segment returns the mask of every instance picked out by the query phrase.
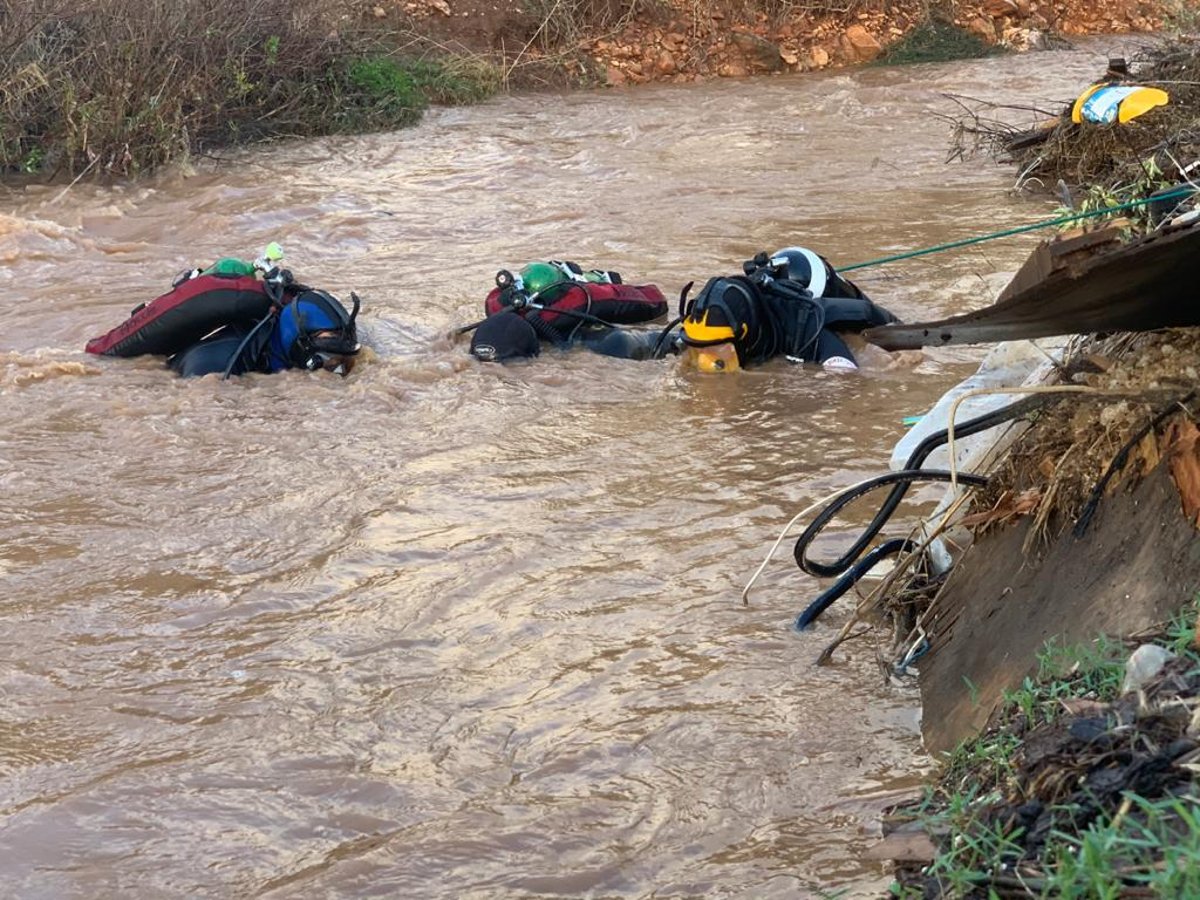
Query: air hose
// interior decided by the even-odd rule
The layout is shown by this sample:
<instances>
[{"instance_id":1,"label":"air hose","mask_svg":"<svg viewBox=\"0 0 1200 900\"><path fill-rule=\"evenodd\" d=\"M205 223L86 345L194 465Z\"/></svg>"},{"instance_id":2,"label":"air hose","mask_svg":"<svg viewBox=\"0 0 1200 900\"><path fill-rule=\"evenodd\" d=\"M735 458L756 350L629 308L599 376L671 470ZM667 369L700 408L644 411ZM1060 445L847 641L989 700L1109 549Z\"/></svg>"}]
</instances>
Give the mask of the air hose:
<instances>
[{"instance_id":1,"label":"air hose","mask_svg":"<svg viewBox=\"0 0 1200 900\"><path fill-rule=\"evenodd\" d=\"M677 317L669 322L660 333L649 358L653 360L662 359L666 357L669 348L673 346L668 339L674 329L682 323L683 317Z\"/></svg>"},{"instance_id":2,"label":"air hose","mask_svg":"<svg viewBox=\"0 0 1200 900\"><path fill-rule=\"evenodd\" d=\"M690 312L692 304L688 301L688 296L693 285L694 281L690 281L680 290L678 316L669 321L667 325L661 331L655 344L650 358L655 360L665 358L671 344L668 339L674 329L681 324Z\"/></svg>"},{"instance_id":3,"label":"air hose","mask_svg":"<svg viewBox=\"0 0 1200 900\"><path fill-rule=\"evenodd\" d=\"M275 317L277 309L273 306L264 317L250 330L239 344L222 374L222 380L228 380L246 348L255 335L269 322Z\"/></svg>"},{"instance_id":4,"label":"air hose","mask_svg":"<svg viewBox=\"0 0 1200 900\"><path fill-rule=\"evenodd\" d=\"M821 594L806 607L796 619L796 628L801 631L816 620L823 612L846 592L882 559L900 552L910 552L916 549L916 544L907 538L897 538L886 541L874 548L860 559L833 585Z\"/></svg>"},{"instance_id":5,"label":"air hose","mask_svg":"<svg viewBox=\"0 0 1200 900\"><path fill-rule=\"evenodd\" d=\"M974 487L986 485L988 478L977 475L919 468L931 453L949 440L950 428L927 435L910 454L903 470L889 473L859 484L834 497L800 535L794 547L794 557L801 570L818 577L842 577L810 603L797 619L797 628L805 628L847 591L884 557L913 549L909 540L895 539L883 543L859 559L864 550L889 520L913 483L919 481L955 482ZM873 490L889 484L894 485L879 510L848 551L832 562L822 563L806 557L808 547L816 537L846 505ZM1031 396L958 425L954 428L955 438L967 437L1024 415L1046 403L1051 398L1041 394Z\"/></svg>"},{"instance_id":6,"label":"air hose","mask_svg":"<svg viewBox=\"0 0 1200 900\"><path fill-rule=\"evenodd\" d=\"M864 491L859 491L848 497L844 494L835 498L800 535L794 547L794 556L798 566L807 573L819 577L836 577L845 572L886 523L905 496L912 480L900 480L896 483L873 519L855 541L849 550L833 562L823 563L809 559L806 555L807 547L845 505ZM970 436L1023 415L1047 402L1044 395L1035 395L955 426L955 440ZM931 453L949 440L949 427L931 434L921 441L910 455L904 467L904 471L920 470L922 464Z\"/></svg>"}]
</instances>

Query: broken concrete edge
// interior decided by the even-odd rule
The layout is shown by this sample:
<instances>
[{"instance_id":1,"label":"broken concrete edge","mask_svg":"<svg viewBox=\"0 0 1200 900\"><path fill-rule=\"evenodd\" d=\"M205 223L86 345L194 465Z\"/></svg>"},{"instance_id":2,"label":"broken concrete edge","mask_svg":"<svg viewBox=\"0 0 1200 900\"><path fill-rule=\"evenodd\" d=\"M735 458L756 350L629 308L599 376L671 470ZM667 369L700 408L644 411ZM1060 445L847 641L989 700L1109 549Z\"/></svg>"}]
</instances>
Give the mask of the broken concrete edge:
<instances>
[{"instance_id":1,"label":"broken concrete edge","mask_svg":"<svg viewBox=\"0 0 1200 900\"><path fill-rule=\"evenodd\" d=\"M1179 285L1194 283L1200 275L1200 227L1195 219L1188 219L1183 225L1151 232L1124 243L1109 239L1113 229L1072 239L1043 241L1036 247L1011 283L990 306L930 322L889 324L864 331L866 340L890 351L959 344L978 344L1095 332L1152 330L1163 327L1200 325L1200 308L1180 302ZM1105 240L1095 244L1097 235Z\"/></svg>"}]
</instances>

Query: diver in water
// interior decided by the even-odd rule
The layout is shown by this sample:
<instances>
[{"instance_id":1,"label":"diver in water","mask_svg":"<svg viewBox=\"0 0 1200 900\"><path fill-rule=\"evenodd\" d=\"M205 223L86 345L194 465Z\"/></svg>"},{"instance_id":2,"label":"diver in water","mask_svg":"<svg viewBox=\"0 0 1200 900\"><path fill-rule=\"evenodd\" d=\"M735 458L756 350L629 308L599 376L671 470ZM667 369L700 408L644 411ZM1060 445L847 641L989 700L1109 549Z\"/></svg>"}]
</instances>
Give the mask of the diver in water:
<instances>
[{"instance_id":1,"label":"diver in water","mask_svg":"<svg viewBox=\"0 0 1200 900\"><path fill-rule=\"evenodd\" d=\"M525 267L517 277L502 269L485 305L489 318L460 331L474 330L470 351L481 360L501 361L538 356L544 342L562 348L582 346L605 355L634 359L656 359L679 352L694 366L704 372L732 371L783 356L795 362L816 362L830 368L857 369L857 360L842 335L897 321L896 316L869 300L855 284L837 274L827 260L805 247L788 247L771 254L761 253L743 264L743 275L711 278L694 298L687 299L688 287L681 292L679 317L663 328L633 329L623 326L650 321L666 313L667 303L655 285L643 285L617 299L611 292L623 287L616 273L584 272L571 263L536 263Z\"/></svg>"},{"instance_id":2,"label":"diver in water","mask_svg":"<svg viewBox=\"0 0 1200 900\"><path fill-rule=\"evenodd\" d=\"M134 309L128 321L87 343L86 351L100 355L128 357L150 354L168 356L168 365L180 376L188 377L219 373L226 377L254 372L272 373L295 368L348 374L360 349L355 323L361 303L352 292L353 308L349 312L333 295L295 282L290 272L277 266L283 251L274 243L254 264L228 257L205 269L193 269L178 276L171 291Z\"/></svg>"},{"instance_id":3,"label":"diver in water","mask_svg":"<svg viewBox=\"0 0 1200 900\"><path fill-rule=\"evenodd\" d=\"M483 361L501 361L538 356L544 343L562 349L581 346L603 355L633 359L653 358L659 350L661 330L641 330L622 327L645 323L665 315L669 307L659 288L653 284L625 285L619 273L599 270L585 271L573 262L548 261L528 264L516 275L504 269L497 273L496 284L485 301L485 319L458 332L473 331L470 352Z\"/></svg>"},{"instance_id":4,"label":"diver in water","mask_svg":"<svg viewBox=\"0 0 1200 900\"><path fill-rule=\"evenodd\" d=\"M251 327L240 324L227 325L169 358L167 363L179 376L190 377L219 373L226 375L241 375L249 372L274 373L288 369L323 370L345 376L351 371L360 348L356 332L355 319L360 308L356 295L353 311L348 313L339 301L327 292L307 289Z\"/></svg>"},{"instance_id":5,"label":"diver in water","mask_svg":"<svg viewBox=\"0 0 1200 900\"><path fill-rule=\"evenodd\" d=\"M857 369L857 360L841 335L899 321L893 314L870 301L856 285L838 275L827 260L805 247L788 247L771 254L761 253L743 264L743 275L710 278L694 299L682 305L682 338L685 360L704 372L730 372L782 356L793 362L816 362L830 368Z\"/></svg>"}]
</instances>

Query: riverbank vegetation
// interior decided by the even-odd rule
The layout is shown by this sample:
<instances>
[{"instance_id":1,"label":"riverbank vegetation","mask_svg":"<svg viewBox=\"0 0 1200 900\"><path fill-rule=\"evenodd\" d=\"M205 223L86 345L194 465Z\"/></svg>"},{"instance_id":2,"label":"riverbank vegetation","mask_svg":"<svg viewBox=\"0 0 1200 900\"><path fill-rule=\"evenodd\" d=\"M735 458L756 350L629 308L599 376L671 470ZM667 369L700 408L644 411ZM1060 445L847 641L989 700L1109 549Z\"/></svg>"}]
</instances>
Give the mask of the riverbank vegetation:
<instances>
[{"instance_id":1,"label":"riverbank vegetation","mask_svg":"<svg viewBox=\"0 0 1200 900\"><path fill-rule=\"evenodd\" d=\"M943 628L939 671L931 654L922 669L922 694L936 739L973 732L1009 685L982 732L958 744L920 800L885 816L887 837L877 856L899 861L893 895L902 898L1113 897L1200 897L1200 656L1196 627L1200 595L1184 603L1195 588L1194 530L1200 505L1195 397L1200 359L1200 329L1160 329L1077 337L1058 366L1062 381L1097 397L1064 399L1044 408L1004 454L962 525L971 527L974 552L987 545L999 557L974 557L976 587L921 598L918 624L958 620L958 636ZM1170 100L1124 123L1073 122L1070 110L1028 110L1043 120L1025 128L1002 124L1000 106L976 107L958 120L960 150L985 149L1016 168L1020 187L1061 196L1064 213L1114 207L1120 224L1085 235L1076 221L1070 240L1092 241L1091 250L1161 227L1187 230L1200 168L1200 41L1178 38L1149 48L1140 59L1113 60L1094 82L1161 88ZM1112 622L1114 608L1143 610L1125 621L1144 622L1152 605L1157 619L1172 608L1171 597L1184 606L1170 622L1121 640L1102 637L1084 646L1048 645L1026 678L1027 644L1046 634L1080 632L1077 614ZM1134 501L1107 524L1121 533L1117 541L1081 545L1101 502L1110 508L1157 477L1162 485L1161 504ZM1004 589L1010 599L981 596L977 586L999 571L1034 573ZM998 643L1004 654L965 672L962 663L981 653L980 640ZM987 618L986 634L968 629L963 597ZM901 649L926 633L893 609L908 630ZM1033 603L1052 604L1053 623L1030 613ZM1091 570L1086 579L1071 576L1072 553ZM1129 677L1149 660L1165 663L1159 672ZM1174 557L1167 534L1178 534L1183 553Z\"/></svg>"},{"instance_id":2,"label":"riverbank vegetation","mask_svg":"<svg viewBox=\"0 0 1200 900\"><path fill-rule=\"evenodd\" d=\"M983 734L958 746L920 802L894 811L887 820L891 833L928 837L928 863L901 866L892 894L903 898L1098 897L1179 897L1200 895L1200 655L1196 643L1196 602L1187 604L1171 622L1123 642L1103 637L1088 646L1048 646L1040 658L1038 673L1007 694L1005 706Z\"/></svg>"},{"instance_id":3,"label":"riverbank vegetation","mask_svg":"<svg viewBox=\"0 0 1200 900\"><path fill-rule=\"evenodd\" d=\"M933 10L926 21L917 25L913 29L886 48L876 62L882 65L897 65L979 58L1004 52L1004 47L989 44L981 37L956 24L944 12Z\"/></svg>"},{"instance_id":4,"label":"riverbank vegetation","mask_svg":"<svg viewBox=\"0 0 1200 900\"><path fill-rule=\"evenodd\" d=\"M1071 109L1039 111L1044 120L1028 128L1001 121L997 106L977 102L956 121L956 153L965 156L982 150L1018 170L1017 187L1057 193L1067 207L1085 211L1113 207L1148 197L1154 191L1180 186L1200 173L1200 38L1176 37L1147 47L1121 71L1096 72L1096 80L1158 88L1167 92L1170 101L1125 123L1101 126L1071 121ZM1119 210L1113 215L1132 219L1144 229L1158 211L1145 207Z\"/></svg>"},{"instance_id":5,"label":"riverbank vegetation","mask_svg":"<svg viewBox=\"0 0 1200 900\"><path fill-rule=\"evenodd\" d=\"M1052 7L1019 0L916 0L886 5L815 0L805 3L662 0L615 3L604 0L126 0L0 0L0 175L128 175L219 147L287 136L312 136L394 128L414 123L429 104L474 102L504 88L543 85L613 85L805 71L875 61L891 49L887 62L960 58L1003 46L1026 47L1034 34L1153 29L1179 0L1149 0L1130 10L1105 0L1061 0Z\"/></svg>"},{"instance_id":6,"label":"riverbank vegetation","mask_svg":"<svg viewBox=\"0 0 1200 900\"><path fill-rule=\"evenodd\" d=\"M373 29L362 27L345 4L334 0L11 0L0 7L0 172L127 174L147 170L197 151L281 136L310 136L396 128L415 122L430 103L459 103L483 98L499 86L497 71L475 58L422 58L405 54Z\"/></svg>"}]
</instances>

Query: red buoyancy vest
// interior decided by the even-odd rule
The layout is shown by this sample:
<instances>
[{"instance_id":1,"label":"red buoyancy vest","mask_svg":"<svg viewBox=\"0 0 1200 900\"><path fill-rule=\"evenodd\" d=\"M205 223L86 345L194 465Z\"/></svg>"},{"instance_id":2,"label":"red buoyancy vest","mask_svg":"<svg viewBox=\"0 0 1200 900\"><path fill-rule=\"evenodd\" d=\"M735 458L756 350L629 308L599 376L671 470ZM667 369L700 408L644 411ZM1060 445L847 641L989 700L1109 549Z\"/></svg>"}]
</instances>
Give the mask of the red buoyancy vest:
<instances>
[{"instance_id":1,"label":"red buoyancy vest","mask_svg":"<svg viewBox=\"0 0 1200 900\"><path fill-rule=\"evenodd\" d=\"M270 312L272 302L262 282L252 277L232 277L213 275L201 275L181 283L171 291L136 309L127 320L106 333L88 341L85 348L87 352L99 355L130 357L146 354L170 355L182 351L221 326L233 324L254 325Z\"/></svg>"},{"instance_id":2,"label":"red buoyancy vest","mask_svg":"<svg viewBox=\"0 0 1200 900\"><path fill-rule=\"evenodd\" d=\"M614 325L625 325L649 322L667 313L668 303L659 288L652 284L640 285L572 282L567 284L563 294L540 310L523 311L524 316L537 315L544 323L557 329L572 329L581 321L576 317L564 314L555 310L565 310L587 314ZM485 300L485 313L490 316L510 306L500 288L493 288Z\"/></svg>"}]
</instances>

